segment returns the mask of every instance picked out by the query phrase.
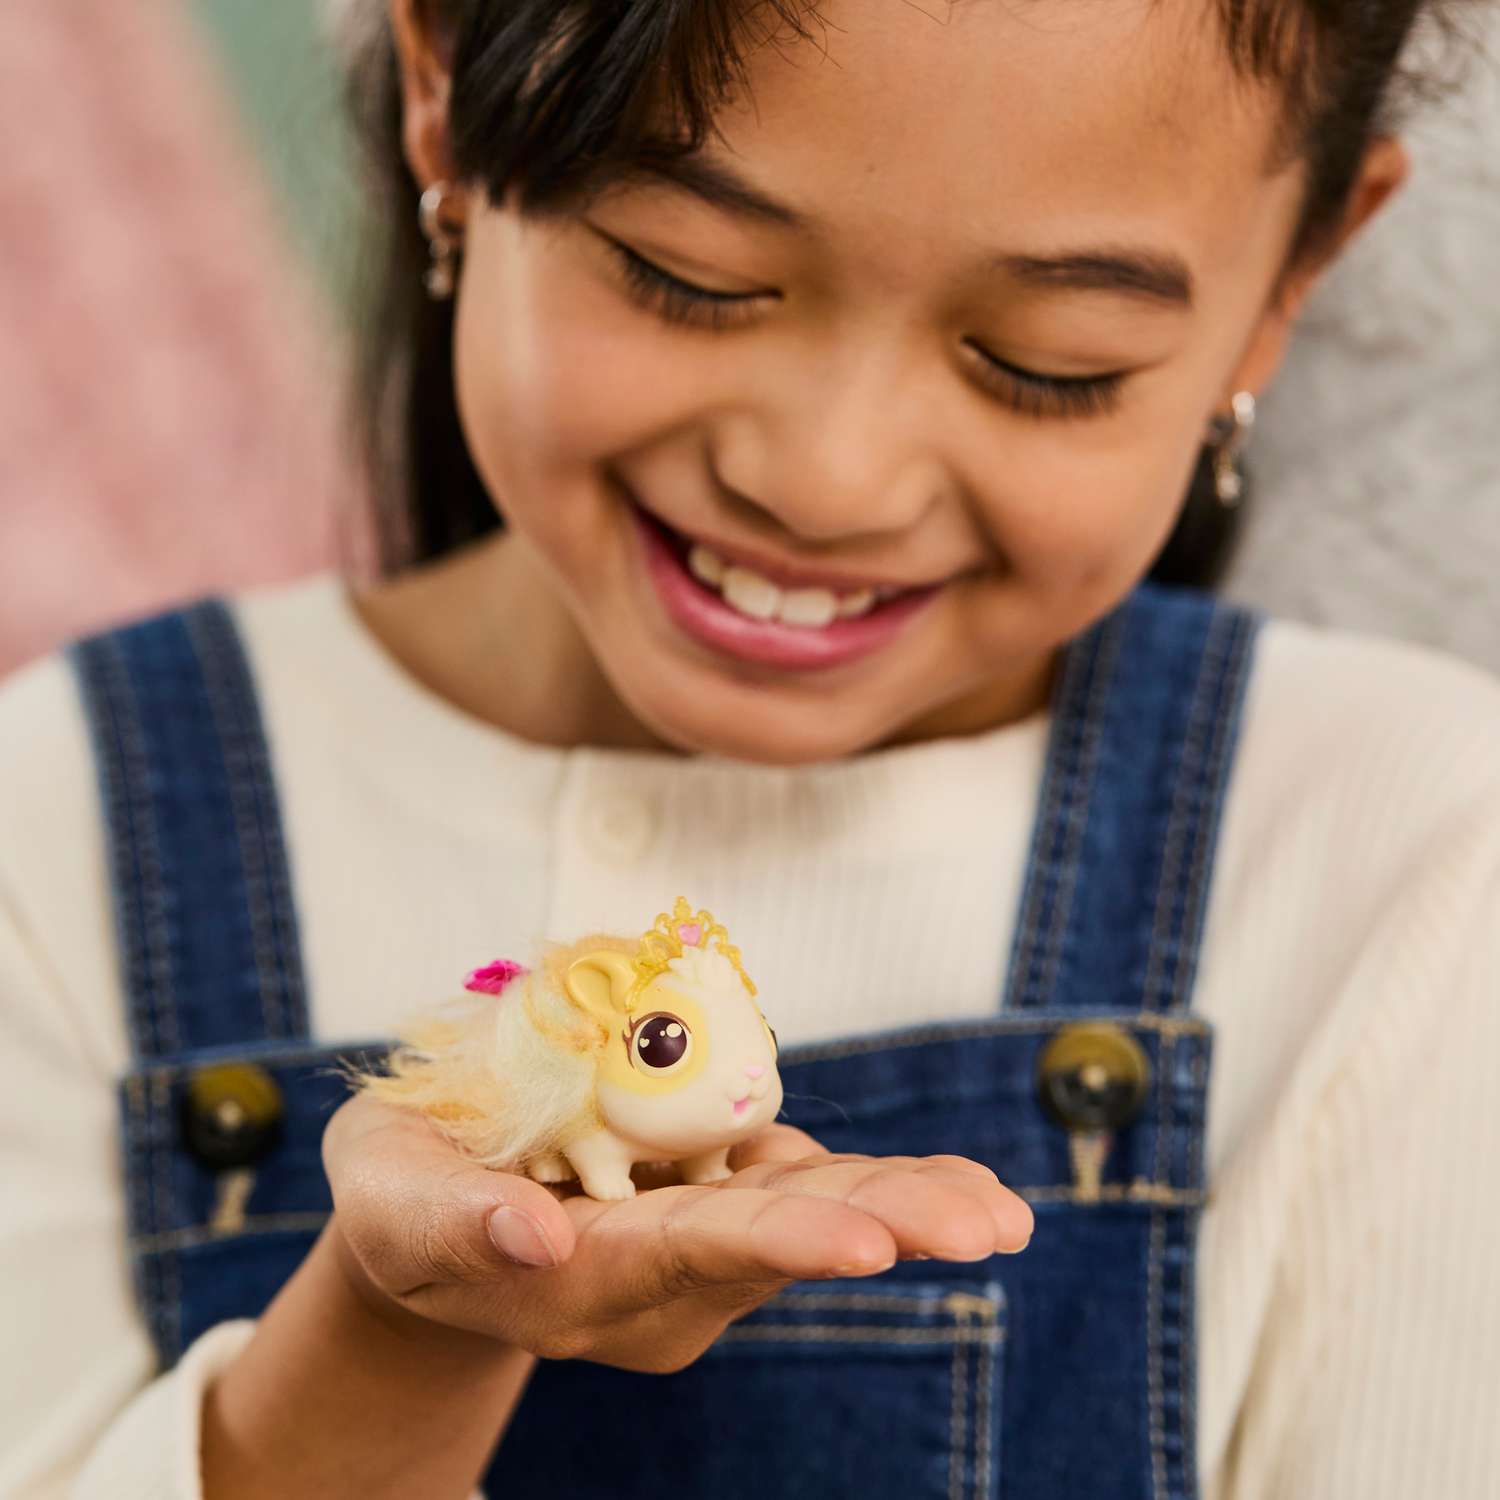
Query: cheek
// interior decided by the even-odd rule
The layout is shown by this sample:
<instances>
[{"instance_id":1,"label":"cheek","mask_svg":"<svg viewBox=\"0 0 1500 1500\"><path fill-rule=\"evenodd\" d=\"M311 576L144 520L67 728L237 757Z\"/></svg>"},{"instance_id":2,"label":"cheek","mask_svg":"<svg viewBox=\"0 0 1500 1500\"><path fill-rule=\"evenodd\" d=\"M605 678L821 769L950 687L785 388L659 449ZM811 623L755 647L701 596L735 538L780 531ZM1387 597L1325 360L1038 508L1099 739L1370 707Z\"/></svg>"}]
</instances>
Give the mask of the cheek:
<instances>
[{"instance_id":1,"label":"cheek","mask_svg":"<svg viewBox=\"0 0 1500 1500\"><path fill-rule=\"evenodd\" d=\"M1085 433L1082 426L1038 435L1016 447L1011 472L981 499L985 522L1006 570L1022 582L1045 587L1069 587L1143 568L1172 529L1198 447L1181 436L1181 423L1164 429L1123 415L1110 421L1112 433Z\"/></svg>"},{"instance_id":2,"label":"cheek","mask_svg":"<svg viewBox=\"0 0 1500 1500\"><path fill-rule=\"evenodd\" d=\"M455 376L466 433L482 473L502 475L510 484L557 477L618 455L673 425L674 386L684 386L680 361L667 358L669 340L642 336L642 314L628 305L589 265L575 227L530 223L489 212L470 236L455 330ZM687 388L676 399L690 399Z\"/></svg>"},{"instance_id":3,"label":"cheek","mask_svg":"<svg viewBox=\"0 0 1500 1500\"><path fill-rule=\"evenodd\" d=\"M636 1076L625 1054L623 1045L618 1038L612 1038L606 1053L601 1061L599 1076L600 1080L622 1090L629 1091L633 1088Z\"/></svg>"}]
</instances>

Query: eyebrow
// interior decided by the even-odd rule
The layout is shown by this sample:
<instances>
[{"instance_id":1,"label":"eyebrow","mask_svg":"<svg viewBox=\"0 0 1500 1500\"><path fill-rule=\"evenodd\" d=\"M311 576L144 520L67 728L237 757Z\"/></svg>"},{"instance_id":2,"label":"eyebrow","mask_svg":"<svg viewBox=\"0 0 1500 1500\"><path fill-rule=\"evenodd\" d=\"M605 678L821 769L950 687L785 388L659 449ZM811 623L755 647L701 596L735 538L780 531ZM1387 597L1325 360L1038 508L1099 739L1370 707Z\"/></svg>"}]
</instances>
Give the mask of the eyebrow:
<instances>
[{"instance_id":1,"label":"eyebrow","mask_svg":"<svg viewBox=\"0 0 1500 1500\"><path fill-rule=\"evenodd\" d=\"M1182 309L1193 305L1193 279L1185 263L1175 254L1154 250L1123 247L1065 253L1053 256L1007 255L991 263L1024 283L1041 287L1057 287L1074 290L1099 290L1142 298Z\"/></svg>"},{"instance_id":2,"label":"eyebrow","mask_svg":"<svg viewBox=\"0 0 1500 1500\"><path fill-rule=\"evenodd\" d=\"M1193 278L1185 262L1173 253L1147 248L1110 246L1048 255L1003 254L988 261L988 267L1035 287L1109 292L1186 310L1193 303ZM628 166L621 175L623 181L663 182L688 193L713 208L775 227L815 236L818 227L805 214L772 197L742 178L731 166L700 154L653 156Z\"/></svg>"},{"instance_id":3,"label":"eyebrow","mask_svg":"<svg viewBox=\"0 0 1500 1500\"><path fill-rule=\"evenodd\" d=\"M802 213L768 195L742 178L732 167L702 155L653 155L624 168L619 177L624 181L661 181L685 191L711 206L742 217L809 234L814 233L814 225Z\"/></svg>"}]
</instances>

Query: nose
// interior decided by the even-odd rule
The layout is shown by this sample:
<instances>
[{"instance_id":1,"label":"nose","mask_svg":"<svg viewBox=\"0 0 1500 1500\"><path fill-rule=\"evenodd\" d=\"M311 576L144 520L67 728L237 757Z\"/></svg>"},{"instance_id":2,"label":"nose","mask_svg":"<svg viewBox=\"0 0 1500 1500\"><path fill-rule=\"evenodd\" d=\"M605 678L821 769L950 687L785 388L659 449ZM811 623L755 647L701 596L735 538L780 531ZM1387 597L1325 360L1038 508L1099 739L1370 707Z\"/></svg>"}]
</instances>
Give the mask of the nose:
<instances>
[{"instance_id":1,"label":"nose","mask_svg":"<svg viewBox=\"0 0 1500 1500\"><path fill-rule=\"evenodd\" d=\"M837 369L812 359L799 379L788 379L772 410L725 419L715 434L713 463L724 490L774 522L795 540L811 545L885 541L914 530L947 495L951 480L928 443L921 412L916 390L902 380L897 361L862 350L848 352Z\"/></svg>"},{"instance_id":2,"label":"nose","mask_svg":"<svg viewBox=\"0 0 1500 1500\"><path fill-rule=\"evenodd\" d=\"M759 1078L766 1070L764 1065L757 1065L753 1066L746 1066L745 1071L748 1076L753 1080Z\"/></svg>"}]
</instances>

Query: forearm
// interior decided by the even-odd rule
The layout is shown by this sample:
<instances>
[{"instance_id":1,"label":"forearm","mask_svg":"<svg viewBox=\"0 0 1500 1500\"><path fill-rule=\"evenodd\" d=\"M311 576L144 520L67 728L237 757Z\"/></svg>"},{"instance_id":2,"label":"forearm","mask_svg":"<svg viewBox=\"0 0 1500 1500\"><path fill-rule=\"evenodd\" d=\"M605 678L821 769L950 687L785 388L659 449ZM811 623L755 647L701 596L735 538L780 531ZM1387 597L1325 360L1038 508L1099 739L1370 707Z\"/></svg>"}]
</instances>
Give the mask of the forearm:
<instances>
[{"instance_id":1,"label":"forearm","mask_svg":"<svg viewBox=\"0 0 1500 1500\"><path fill-rule=\"evenodd\" d=\"M368 1500L420 1495L426 1500L463 1500L471 1494L526 1385L536 1361L528 1352L422 1321L394 1309L385 1317L359 1293L340 1261L347 1254L331 1221L307 1258L260 1319L255 1336L234 1363L217 1377L204 1399L202 1451L204 1500L261 1500L270 1493L287 1500L348 1496Z\"/></svg>"}]
</instances>

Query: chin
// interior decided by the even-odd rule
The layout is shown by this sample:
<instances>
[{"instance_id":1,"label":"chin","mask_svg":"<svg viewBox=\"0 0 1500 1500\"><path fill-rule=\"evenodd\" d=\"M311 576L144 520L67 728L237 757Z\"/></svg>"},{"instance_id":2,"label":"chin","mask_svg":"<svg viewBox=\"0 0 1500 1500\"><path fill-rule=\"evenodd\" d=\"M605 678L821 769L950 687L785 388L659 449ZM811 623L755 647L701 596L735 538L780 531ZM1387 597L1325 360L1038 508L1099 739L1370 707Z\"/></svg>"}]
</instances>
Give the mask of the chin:
<instances>
[{"instance_id":1,"label":"chin","mask_svg":"<svg viewBox=\"0 0 1500 1500\"><path fill-rule=\"evenodd\" d=\"M633 712L656 735L680 751L778 767L809 765L856 754L877 745L893 731L860 725L806 703L776 704L774 690L742 689L738 692L702 694L700 701L689 703L681 696L670 697L659 693L639 697L622 692Z\"/></svg>"}]
</instances>

